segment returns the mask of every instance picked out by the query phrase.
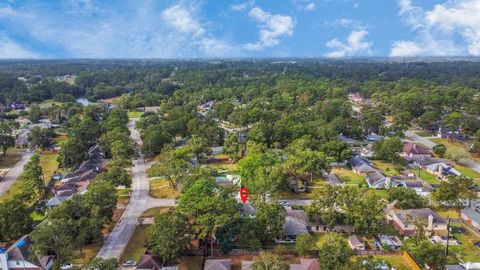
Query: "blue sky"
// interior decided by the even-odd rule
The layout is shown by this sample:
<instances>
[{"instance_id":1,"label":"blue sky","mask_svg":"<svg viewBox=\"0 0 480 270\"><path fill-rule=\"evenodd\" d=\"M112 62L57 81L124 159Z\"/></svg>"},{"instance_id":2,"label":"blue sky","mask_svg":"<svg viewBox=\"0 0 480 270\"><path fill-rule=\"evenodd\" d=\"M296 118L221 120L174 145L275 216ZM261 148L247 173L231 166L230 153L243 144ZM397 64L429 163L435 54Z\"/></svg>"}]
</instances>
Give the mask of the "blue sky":
<instances>
[{"instance_id":1,"label":"blue sky","mask_svg":"<svg viewBox=\"0 0 480 270\"><path fill-rule=\"evenodd\" d=\"M247 57L353 57L386 56L398 57L411 56L480 56L480 0L239 0L193 0L189 1L163 0L0 0L0 58L186 58Z\"/></svg>"}]
</instances>

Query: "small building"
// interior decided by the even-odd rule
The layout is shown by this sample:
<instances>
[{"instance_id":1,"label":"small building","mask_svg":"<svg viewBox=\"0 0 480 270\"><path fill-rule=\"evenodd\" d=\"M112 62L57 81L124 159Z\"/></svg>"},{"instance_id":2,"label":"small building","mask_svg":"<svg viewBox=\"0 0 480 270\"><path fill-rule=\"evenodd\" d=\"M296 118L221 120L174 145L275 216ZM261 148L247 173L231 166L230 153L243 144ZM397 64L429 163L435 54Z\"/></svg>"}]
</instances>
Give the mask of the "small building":
<instances>
[{"instance_id":1,"label":"small building","mask_svg":"<svg viewBox=\"0 0 480 270\"><path fill-rule=\"evenodd\" d=\"M16 101L14 102L9 106L14 110L21 110L25 109L25 105L20 101Z\"/></svg>"},{"instance_id":2,"label":"small building","mask_svg":"<svg viewBox=\"0 0 480 270\"><path fill-rule=\"evenodd\" d=\"M370 188L381 189L387 189L393 187L403 187L404 183L403 178L396 176L386 176L382 173L379 171L375 171L375 172L368 174L365 179L366 179L367 184Z\"/></svg>"},{"instance_id":3,"label":"small building","mask_svg":"<svg viewBox=\"0 0 480 270\"><path fill-rule=\"evenodd\" d=\"M366 249L365 244L361 238L359 236L355 235L350 235L348 238L348 243L352 250L358 251L356 250L362 251Z\"/></svg>"},{"instance_id":4,"label":"small building","mask_svg":"<svg viewBox=\"0 0 480 270\"><path fill-rule=\"evenodd\" d=\"M375 172L376 170L373 166L372 162L366 158L359 155L357 155L353 157L346 163L353 169L351 170L357 173L368 173Z\"/></svg>"},{"instance_id":5,"label":"small building","mask_svg":"<svg viewBox=\"0 0 480 270\"><path fill-rule=\"evenodd\" d=\"M241 216L245 217L254 218L255 218L257 213L257 209L251 204L248 202L244 204L243 203L240 212Z\"/></svg>"},{"instance_id":6,"label":"small building","mask_svg":"<svg viewBox=\"0 0 480 270\"><path fill-rule=\"evenodd\" d=\"M381 136L377 134L372 132L373 133L371 133L366 136L366 140L370 142L374 142L382 140L382 136Z\"/></svg>"},{"instance_id":7,"label":"small building","mask_svg":"<svg viewBox=\"0 0 480 270\"><path fill-rule=\"evenodd\" d=\"M444 180L451 176L460 176L461 174L460 172L455 169L451 166L446 164L447 163L433 163L435 164L427 165L426 170L430 173L434 175L439 179Z\"/></svg>"},{"instance_id":8,"label":"small building","mask_svg":"<svg viewBox=\"0 0 480 270\"><path fill-rule=\"evenodd\" d=\"M320 264L318 260L319 259L306 259L302 258L301 260L300 258L300 264L290 264L290 270L320 270Z\"/></svg>"},{"instance_id":9,"label":"small building","mask_svg":"<svg viewBox=\"0 0 480 270\"><path fill-rule=\"evenodd\" d=\"M204 265L204 270L231 270L232 259L206 259Z\"/></svg>"},{"instance_id":10,"label":"small building","mask_svg":"<svg viewBox=\"0 0 480 270\"><path fill-rule=\"evenodd\" d=\"M419 220L423 220L426 224L426 231L434 234L443 235L447 235L447 227L448 225L446 220L435 212L428 208L422 208L420 209L411 209L391 211L387 216L387 218L398 232L403 235L408 236L415 234L416 230L415 222Z\"/></svg>"},{"instance_id":11,"label":"small building","mask_svg":"<svg viewBox=\"0 0 480 270\"><path fill-rule=\"evenodd\" d=\"M402 157L416 160L419 159L428 158L432 157L432 154L427 148L423 147L411 142L407 142L403 145L403 149L401 155Z\"/></svg>"},{"instance_id":12,"label":"small building","mask_svg":"<svg viewBox=\"0 0 480 270\"><path fill-rule=\"evenodd\" d=\"M283 225L284 236L280 239L276 239L276 243L294 243L298 236L304 234L308 234L307 221L305 212L302 210L286 210L285 215L285 222Z\"/></svg>"},{"instance_id":13,"label":"small building","mask_svg":"<svg viewBox=\"0 0 480 270\"><path fill-rule=\"evenodd\" d=\"M34 254L31 253L31 243L30 238L27 234L21 238L15 243L6 249L0 249L0 268L3 270L47 270L51 269L54 261L54 256L48 256L38 257Z\"/></svg>"},{"instance_id":14,"label":"small building","mask_svg":"<svg viewBox=\"0 0 480 270\"><path fill-rule=\"evenodd\" d=\"M151 255L152 254L146 254L141 257L136 267L136 270L178 270L180 266L162 266L162 261L160 257Z\"/></svg>"},{"instance_id":15,"label":"small building","mask_svg":"<svg viewBox=\"0 0 480 270\"><path fill-rule=\"evenodd\" d=\"M480 230L480 209L471 207L468 207L461 210L461 217L465 222L478 230Z\"/></svg>"}]
</instances>

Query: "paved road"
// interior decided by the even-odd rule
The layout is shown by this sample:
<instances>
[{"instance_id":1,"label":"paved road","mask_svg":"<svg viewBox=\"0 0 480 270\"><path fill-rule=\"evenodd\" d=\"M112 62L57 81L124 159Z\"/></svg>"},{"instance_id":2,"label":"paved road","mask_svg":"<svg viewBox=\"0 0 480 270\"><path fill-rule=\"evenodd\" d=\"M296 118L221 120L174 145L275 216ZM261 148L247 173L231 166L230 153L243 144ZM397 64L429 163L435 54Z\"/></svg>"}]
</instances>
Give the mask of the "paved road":
<instances>
[{"instance_id":1,"label":"paved road","mask_svg":"<svg viewBox=\"0 0 480 270\"><path fill-rule=\"evenodd\" d=\"M27 150L26 152L22 153L22 157L21 158L8 172L3 179L0 180L0 196L4 195L15 181L16 181L23 171L23 166L27 163L31 156L32 156L33 152Z\"/></svg>"},{"instance_id":2,"label":"paved road","mask_svg":"<svg viewBox=\"0 0 480 270\"><path fill-rule=\"evenodd\" d=\"M139 157L133 161L132 176L132 191L130 201L122 215L120 220L105 241L97 256L101 258L120 258L132 235L138 223L138 219L142 214L146 210L153 207L168 206L175 206L175 200L171 199L154 199L149 196L149 181L146 175L146 168L143 156L138 149ZM129 123L129 128L132 138L137 144L141 144L140 136L138 131L135 127L135 122L139 119L135 119Z\"/></svg>"},{"instance_id":3,"label":"paved road","mask_svg":"<svg viewBox=\"0 0 480 270\"><path fill-rule=\"evenodd\" d=\"M433 142L428 139L429 138L422 137L415 133L411 131L405 131L405 136L414 142L416 142L422 144L431 149L437 144ZM463 165L468 167L473 170L480 173L480 164L471 159L467 160L461 161L459 163Z\"/></svg>"}]
</instances>

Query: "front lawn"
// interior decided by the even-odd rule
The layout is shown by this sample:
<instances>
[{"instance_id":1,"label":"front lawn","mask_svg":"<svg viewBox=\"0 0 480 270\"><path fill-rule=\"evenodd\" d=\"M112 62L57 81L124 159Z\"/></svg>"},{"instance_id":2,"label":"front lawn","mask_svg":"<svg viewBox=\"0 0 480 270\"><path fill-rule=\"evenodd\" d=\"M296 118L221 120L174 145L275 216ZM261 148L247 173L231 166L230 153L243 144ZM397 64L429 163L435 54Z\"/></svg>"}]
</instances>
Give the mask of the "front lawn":
<instances>
[{"instance_id":1,"label":"front lawn","mask_svg":"<svg viewBox=\"0 0 480 270\"><path fill-rule=\"evenodd\" d=\"M145 254L146 248L146 239L148 230L151 225L138 225L135 230L130 240L121 257L120 262L121 263L127 260L131 259L139 261L140 257Z\"/></svg>"},{"instance_id":2,"label":"front lawn","mask_svg":"<svg viewBox=\"0 0 480 270\"><path fill-rule=\"evenodd\" d=\"M422 137L430 137L435 135L430 132L423 130L418 130L420 131L415 131L416 134Z\"/></svg>"},{"instance_id":3,"label":"front lawn","mask_svg":"<svg viewBox=\"0 0 480 270\"><path fill-rule=\"evenodd\" d=\"M364 176L359 175L355 173L351 170L343 168L337 169L339 168L333 168L334 173L343 183L347 184L358 185L362 184L366 181L365 180Z\"/></svg>"},{"instance_id":4,"label":"front lawn","mask_svg":"<svg viewBox=\"0 0 480 270\"><path fill-rule=\"evenodd\" d=\"M72 262L74 264L81 264L81 265L85 264L89 262L96 256L102 245L102 243L96 243L85 246L84 249L83 247L82 253L77 250L76 252L75 250L74 258Z\"/></svg>"},{"instance_id":5,"label":"front lawn","mask_svg":"<svg viewBox=\"0 0 480 270\"><path fill-rule=\"evenodd\" d=\"M462 244L455 246L450 246L451 252L455 254L455 257L459 260L467 262L476 262L480 261L480 248L476 247L475 243L480 241L480 237L472 232L467 228L461 224L452 224L452 227L463 227L466 229L464 233L453 233L454 237Z\"/></svg>"},{"instance_id":6,"label":"front lawn","mask_svg":"<svg viewBox=\"0 0 480 270\"><path fill-rule=\"evenodd\" d=\"M431 185L439 185L440 183L436 176L435 176L424 169L419 169L421 170L415 169L416 170L412 170L417 173L419 178L423 179L426 182Z\"/></svg>"},{"instance_id":7,"label":"front lawn","mask_svg":"<svg viewBox=\"0 0 480 270\"><path fill-rule=\"evenodd\" d=\"M142 214L143 219L144 218L148 218L157 216L163 213L165 213L171 209L170 207L156 207L148 209Z\"/></svg>"},{"instance_id":8,"label":"front lawn","mask_svg":"<svg viewBox=\"0 0 480 270\"><path fill-rule=\"evenodd\" d=\"M51 177L58 169L58 160L57 162L58 153L56 153L49 151L44 151L39 153L40 162L40 166L41 166L43 171L45 182L46 183L48 183Z\"/></svg>"},{"instance_id":9,"label":"front lawn","mask_svg":"<svg viewBox=\"0 0 480 270\"><path fill-rule=\"evenodd\" d=\"M445 219L452 218L456 219L460 218L460 214L459 213L455 207L450 207L438 206L431 209L434 211L438 214Z\"/></svg>"},{"instance_id":10,"label":"front lawn","mask_svg":"<svg viewBox=\"0 0 480 270\"><path fill-rule=\"evenodd\" d=\"M170 186L168 180L162 179L156 179L154 180L150 180L149 184L150 186L150 196L154 197L155 198L170 199L174 199L179 197L179 191L174 188Z\"/></svg>"},{"instance_id":11,"label":"front lawn","mask_svg":"<svg viewBox=\"0 0 480 270\"><path fill-rule=\"evenodd\" d=\"M128 117L131 118L140 118L144 113L145 112L133 111L129 111L128 113Z\"/></svg>"},{"instance_id":12,"label":"front lawn","mask_svg":"<svg viewBox=\"0 0 480 270\"><path fill-rule=\"evenodd\" d=\"M333 232L328 232L330 233L316 233L312 235L314 239L315 245L316 248L319 249L330 239L336 236L342 238L346 241L347 239L347 235L337 233Z\"/></svg>"},{"instance_id":13,"label":"front lawn","mask_svg":"<svg viewBox=\"0 0 480 270\"><path fill-rule=\"evenodd\" d=\"M373 256L374 259L386 261L384 262L388 263L393 267L398 270L408 270L413 269L404 257L400 255L396 256L389 256L391 255L386 256L376 255L378 256Z\"/></svg>"},{"instance_id":14,"label":"front lawn","mask_svg":"<svg viewBox=\"0 0 480 270\"><path fill-rule=\"evenodd\" d=\"M3 169L10 168L21 159L21 154L20 152L21 150L13 148L9 148L5 156L4 157L3 152L1 152L0 157L0 169Z\"/></svg>"},{"instance_id":15,"label":"front lawn","mask_svg":"<svg viewBox=\"0 0 480 270\"><path fill-rule=\"evenodd\" d=\"M464 150L468 151L467 147L465 144L465 143L458 141L449 141L448 139L442 138L434 138L430 140L438 144L442 144L446 146L447 150L449 149L452 150Z\"/></svg>"},{"instance_id":16,"label":"front lawn","mask_svg":"<svg viewBox=\"0 0 480 270\"><path fill-rule=\"evenodd\" d=\"M374 163L374 165L386 175L389 176L399 175L400 174L398 170L397 169L398 165L392 166L392 163L384 161L376 160L372 162Z\"/></svg>"},{"instance_id":17,"label":"front lawn","mask_svg":"<svg viewBox=\"0 0 480 270\"><path fill-rule=\"evenodd\" d=\"M477 172L463 165L459 164L455 164L454 167L457 170L462 174L471 178L478 184L480 184L480 173Z\"/></svg>"}]
</instances>

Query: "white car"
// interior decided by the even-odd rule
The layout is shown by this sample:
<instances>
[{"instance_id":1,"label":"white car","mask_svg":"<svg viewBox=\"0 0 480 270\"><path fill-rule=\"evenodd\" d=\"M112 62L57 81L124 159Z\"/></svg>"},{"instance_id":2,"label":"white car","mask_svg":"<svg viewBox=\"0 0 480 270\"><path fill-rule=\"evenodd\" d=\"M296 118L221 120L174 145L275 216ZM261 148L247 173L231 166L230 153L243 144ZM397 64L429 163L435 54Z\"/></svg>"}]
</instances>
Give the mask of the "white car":
<instances>
[{"instance_id":1,"label":"white car","mask_svg":"<svg viewBox=\"0 0 480 270\"><path fill-rule=\"evenodd\" d=\"M129 260L125 261L122 265L124 267L135 267L137 264L138 263L134 260Z\"/></svg>"},{"instance_id":2,"label":"white car","mask_svg":"<svg viewBox=\"0 0 480 270\"><path fill-rule=\"evenodd\" d=\"M290 203L287 201L282 200L278 202L280 203L279 204L283 206L290 206Z\"/></svg>"},{"instance_id":3,"label":"white car","mask_svg":"<svg viewBox=\"0 0 480 270\"><path fill-rule=\"evenodd\" d=\"M63 263L60 267L61 270L67 270L72 269L73 266L72 263Z\"/></svg>"}]
</instances>

